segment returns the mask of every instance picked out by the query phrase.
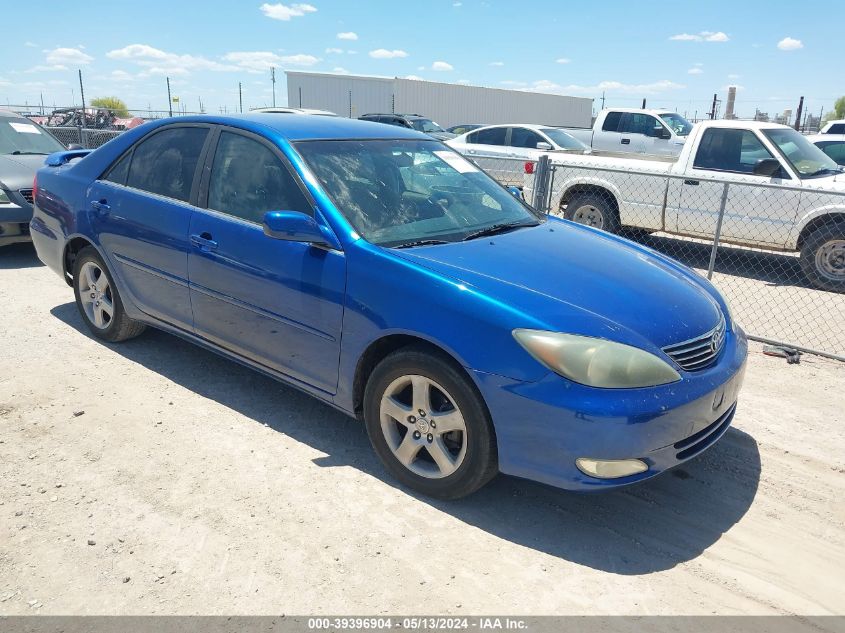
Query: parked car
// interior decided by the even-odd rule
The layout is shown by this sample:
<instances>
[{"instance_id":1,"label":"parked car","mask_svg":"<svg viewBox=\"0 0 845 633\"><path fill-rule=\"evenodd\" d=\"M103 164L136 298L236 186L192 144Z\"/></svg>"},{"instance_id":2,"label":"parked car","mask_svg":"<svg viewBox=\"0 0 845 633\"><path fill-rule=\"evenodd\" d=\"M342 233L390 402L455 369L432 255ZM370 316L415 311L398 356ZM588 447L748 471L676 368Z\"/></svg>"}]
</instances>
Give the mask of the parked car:
<instances>
[{"instance_id":1,"label":"parked car","mask_svg":"<svg viewBox=\"0 0 845 633\"><path fill-rule=\"evenodd\" d=\"M841 119L839 120L831 120L826 123L820 130L820 134L845 134L845 119Z\"/></svg>"},{"instance_id":2,"label":"parked car","mask_svg":"<svg viewBox=\"0 0 845 633\"><path fill-rule=\"evenodd\" d=\"M594 150L602 153L635 154L666 156L678 156L692 128L692 124L679 114L669 111L620 108L603 109L597 117L592 128L562 128Z\"/></svg>"},{"instance_id":3,"label":"parked car","mask_svg":"<svg viewBox=\"0 0 845 633\"><path fill-rule=\"evenodd\" d=\"M484 124L461 124L447 128L447 131L457 136L465 133L479 128L484 127Z\"/></svg>"},{"instance_id":4,"label":"parked car","mask_svg":"<svg viewBox=\"0 0 845 633\"><path fill-rule=\"evenodd\" d=\"M367 121L376 122L417 130L439 140L447 140L454 137L455 135L445 130L438 124L430 119L417 114L402 114L390 113L384 114L373 113L360 116L359 119Z\"/></svg>"},{"instance_id":5,"label":"parked car","mask_svg":"<svg viewBox=\"0 0 845 633\"><path fill-rule=\"evenodd\" d=\"M805 138L818 147L839 165L845 166L845 134L829 134L824 134L810 135Z\"/></svg>"},{"instance_id":6,"label":"parked car","mask_svg":"<svg viewBox=\"0 0 845 633\"><path fill-rule=\"evenodd\" d=\"M251 110L250 112L255 113L291 114L301 114L323 116L337 117L337 114L331 111L305 108L283 107L265 107Z\"/></svg>"},{"instance_id":7,"label":"parked car","mask_svg":"<svg viewBox=\"0 0 845 633\"><path fill-rule=\"evenodd\" d=\"M35 123L13 112L0 110L0 246L29 241L29 223L32 217L33 182L36 170L43 164L45 155L67 149L45 130Z\"/></svg>"},{"instance_id":8,"label":"parked car","mask_svg":"<svg viewBox=\"0 0 845 633\"><path fill-rule=\"evenodd\" d=\"M80 316L95 337L113 343L137 336L149 325L175 334L286 382L363 421L378 456L399 481L426 494L452 499L475 491L499 471L571 489L599 490L642 481L701 453L724 435L734 415L747 353L746 339L718 291L704 278L666 257L617 236L536 213L459 154L421 133L346 118L259 115L186 116L158 121L126 133L98 150L54 153L37 175L32 233L39 258L73 287Z\"/></svg>"},{"instance_id":9,"label":"parked car","mask_svg":"<svg viewBox=\"0 0 845 633\"><path fill-rule=\"evenodd\" d=\"M677 161L671 163L595 156L555 155L554 191L550 209L569 219L613 232L625 227L712 239L719 219L722 196L726 195L720 242L784 251L800 251L800 264L807 280L820 289L845 292L845 172L827 155L792 128L772 123L720 120L697 123ZM525 174L525 199L532 197L534 175Z\"/></svg>"},{"instance_id":10,"label":"parked car","mask_svg":"<svg viewBox=\"0 0 845 633\"><path fill-rule=\"evenodd\" d=\"M487 126L462 135L448 141L447 144L459 152L471 156L481 155L485 156L519 158L536 160L543 154L560 151L564 152L589 153L590 149L580 141L561 129L547 126L527 124L512 124Z\"/></svg>"}]
</instances>

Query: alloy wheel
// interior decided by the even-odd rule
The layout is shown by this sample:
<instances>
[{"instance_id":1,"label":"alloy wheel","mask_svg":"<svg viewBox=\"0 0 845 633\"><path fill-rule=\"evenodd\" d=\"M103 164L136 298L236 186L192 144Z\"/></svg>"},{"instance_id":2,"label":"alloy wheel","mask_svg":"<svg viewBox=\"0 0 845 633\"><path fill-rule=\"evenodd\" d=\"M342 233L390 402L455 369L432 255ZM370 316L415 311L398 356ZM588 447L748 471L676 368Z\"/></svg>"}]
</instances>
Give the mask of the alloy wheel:
<instances>
[{"instance_id":1,"label":"alloy wheel","mask_svg":"<svg viewBox=\"0 0 845 633\"><path fill-rule=\"evenodd\" d=\"M108 279L104 272L95 262L89 261L80 268L79 295L84 312L90 323L99 329L104 330L108 328L114 315L114 308L112 292Z\"/></svg>"}]
</instances>

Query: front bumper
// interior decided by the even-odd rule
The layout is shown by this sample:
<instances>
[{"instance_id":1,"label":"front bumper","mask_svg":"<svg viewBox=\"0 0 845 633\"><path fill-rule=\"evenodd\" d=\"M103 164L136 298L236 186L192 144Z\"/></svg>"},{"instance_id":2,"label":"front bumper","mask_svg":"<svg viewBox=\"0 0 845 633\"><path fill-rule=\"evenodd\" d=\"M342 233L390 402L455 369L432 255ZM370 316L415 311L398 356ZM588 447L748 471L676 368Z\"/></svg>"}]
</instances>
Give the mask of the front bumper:
<instances>
[{"instance_id":1,"label":"front bumper","mask_svg":"<svg viewBox=\"0 0 845 633\"><path fill-rule=\"evenodd\" d=\"M570 382L552 373L534 383L521 382L495 375L475 371L475 377L490 410L498 440L500 471L567 489L586 491L612 488L650 478L699 454L716 442L728 429L735 413L737 398L744 376L747 342L743 332L729 332L718 361L707 369L691 373L682 372L682 380L673 384L642 389L613 390L590 388ZM579 457L607 460L640 459L649 466L645 472L616 479L598 479L584 474L574 464Z\"/></svg>"},{"instance_id":2,"label":"front bumper","mask_svg":"<svg viewBox=\"0 0 845 633\"><path fill-rule=\"evenodd\" d=\"M29 224L32 217L33 211L32 207L25 203L22 198L18 200L20 196L15 192L5 192L13 198L13 204L0 204L0 246L8 245L13 243L30 241Z\"/></svg>"}]
</instances>

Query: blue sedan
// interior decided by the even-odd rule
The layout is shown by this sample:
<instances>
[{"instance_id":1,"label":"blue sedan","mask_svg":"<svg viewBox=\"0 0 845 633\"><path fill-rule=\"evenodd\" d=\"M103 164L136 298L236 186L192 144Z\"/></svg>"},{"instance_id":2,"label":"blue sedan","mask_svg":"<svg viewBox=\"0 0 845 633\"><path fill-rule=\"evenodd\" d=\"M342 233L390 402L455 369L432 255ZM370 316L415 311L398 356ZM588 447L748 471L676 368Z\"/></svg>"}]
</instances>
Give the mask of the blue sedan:
<instances>
[{"instance_id":1,"label":"blue sedan","mask_svg":"<svg viewBox=\"0 0 845 633\"><path fill-rule=\"evenodd\" d=\"M303 390L364 422L377 456L401 483L429 495L454 499L474 492L500 471L573 490L600 490L642 481L701 453L726 433L734 415L747 353L746 339L719 293L702 277L667 257L608 233L539 214L447 146L413 130L339 118L254 115L167 118L129 131L94 152L74 151L52 154L36 176L31 234L40 259L73 287L80 315L95 336L111 343L133 338L149 326L171 332Z\"/></svg>"}]
</instances>

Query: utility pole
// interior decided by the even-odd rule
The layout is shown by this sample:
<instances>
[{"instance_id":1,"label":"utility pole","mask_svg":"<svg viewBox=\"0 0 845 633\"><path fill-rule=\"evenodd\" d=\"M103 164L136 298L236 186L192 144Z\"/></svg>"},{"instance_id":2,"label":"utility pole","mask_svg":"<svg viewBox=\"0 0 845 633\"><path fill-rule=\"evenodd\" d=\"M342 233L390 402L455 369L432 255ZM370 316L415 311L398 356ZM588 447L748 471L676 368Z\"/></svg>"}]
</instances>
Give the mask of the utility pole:
<instances>
[{"instance_id":1,"label":"utility pole","mask_svg":"<svg viewBox=\"0 0 845 633\"><path fill-rule=\"evenodd\" d=\"M274 108L276 105L276 97L275 86L276 82L275 73L275 67L271 67L271 71L272 93L272 104Z\"/></svg>"},{"instance_id":2,"label":"utility pole","mask_svg":"<svg viewBox=\"0 0 845 633\"><path fill-rule=\"evenodd\" d=\"M804 96L800 96L794 127L795 130L800 131L802 119L801 120L802 115L804 100Z\"/></svg>"},{"instance_id":3,"label":"utility pole","mask_svg":"<svg viewBox=\"0 0 845 633\"><path fill-rule=\"evenodd\" d=\"M41 94L40 92L41 110L41 114L43 117L44 113L44 108L43 91Z\"/></svg>"},{"instance_id":4,"label":"utility pole","mask_svg":"<svg viewBox=\"0 0 845 633\"><path fill-rule=\"evenodd\" d=\"M81 70L80 68L78 71L80 89L82 105L83 112L84 114L85 104L83 82Z\"/></svg>"},{"instance_id":5,"label":"utility pole","mask_svg":"<svg viewBox=\"0 0 845 633\"><path fill-rule=\"evenodd\" d=\"M602 105L602 111L605 107L605 91L604 92L603 90L601 99Z\"/></svg>"},{"instance_id":6,"label":"utility pole","mask_svg":"<svg viewBox=\"0 0 845 633\"><path fill-rule=\"evenodd\" d=\"M243 109L242 90L242 85L240 81L239 83L239 109L240 113L243 113Z\"/></svg>"},{"instance_id":7,"label":"utility pole","mask_svg":"<svg viewBox=\"0 0 845 633\"><path fill-rule=\"evenodd\" d=\"M171 117L173 116L172 99L171 88L170 84L169 77L166 77L167 88L168 102L168 108L169 116Z\"/></svg>"},{"instance_id":8,"label":"utility pole","mask_svg":"<svg viewBox=\"0 0 845 633\"><path fill-rule=\"evenodd\" d=\"M642 109L645 110L646 108L646 98L643 98L642 103Z\"/></svg>"},{"instance_id":9,"label":"utility pole","mask_svg":"<svg viewBox=\"0 0 845 633\"><path fill-rule=\"evenodd\" d=\"M713 120L716 118L716 113L717 95L718 94L714 93L713 98L711 110L709 114L710 114L710 119Z\"/></svg>"}]
</instances>

